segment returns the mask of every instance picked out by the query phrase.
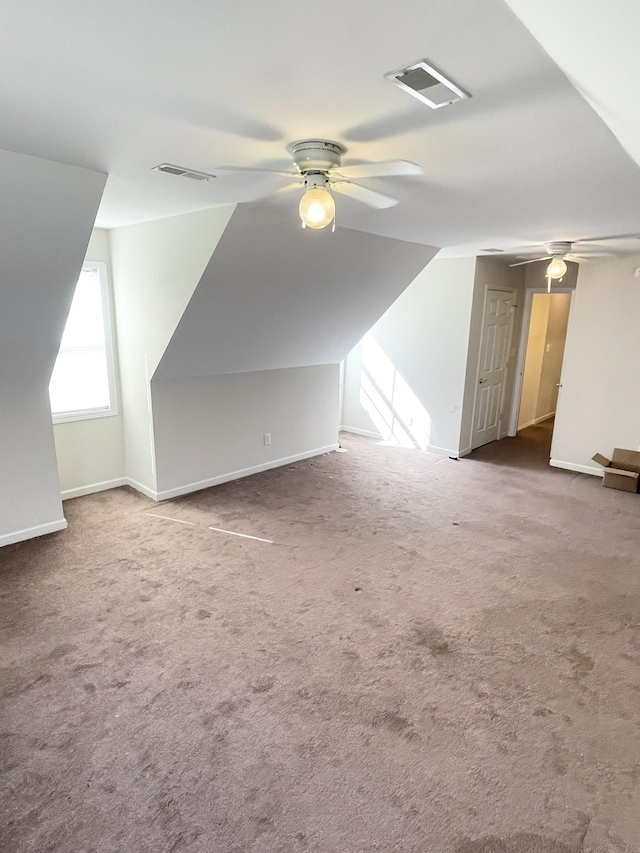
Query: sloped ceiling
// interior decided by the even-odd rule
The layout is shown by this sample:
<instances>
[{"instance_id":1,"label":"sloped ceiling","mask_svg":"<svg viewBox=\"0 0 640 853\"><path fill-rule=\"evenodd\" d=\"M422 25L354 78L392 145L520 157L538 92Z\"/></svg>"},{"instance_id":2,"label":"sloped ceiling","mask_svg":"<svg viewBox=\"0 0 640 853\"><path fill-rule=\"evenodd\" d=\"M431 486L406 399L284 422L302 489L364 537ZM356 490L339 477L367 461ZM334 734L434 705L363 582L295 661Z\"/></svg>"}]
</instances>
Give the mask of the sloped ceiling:
<instances>
[{"instance_id":1,"label":"sloped ceiling","mask_svg":"<svg viewBox=\"0 0 640 853\"><path fill-rule=\"evenodd\" d=\"M585 99L600 116L635 162L640 164L640 99L638 95L638 84L640 80L640 51L637 46L640 32L640 4L631 0L562 0L505 0L508 5Z\"/></svg>"},{"instance_id":2,"label":"sloped ceiling","mask_svg":"<svg viewBox=\"0 0 640 853\"><path fill-rule=\"evenodd\" d=\"M309 232L292 223L286 213L258 203L237 206L153 376L158 379L260 371L340 362L361 337L429 262L438 249L344 229Z\"/></svg>"},{"instance_id":3,"label":"sloped ceiling","mask_svg":"<svg viewBox=\"0 0 640 853\"><path fill-rule=\"evenodd\" d=\"M349 0L327 0L313 9L292 0L183 0L182 4L61 0L5 0L0 10L3 43L0 55L0 147L106 171L110 176L97 224L112 227L202 209L221 203L251 201L282 186L279 179L255 175L222 175L205 185L151 172L163 160L210 172L223 165L284 168L291 164L284 149L291 140L321 136L347 145L346 163L405 158L421 164L425 178L370 180L368 186L396 195L401 203L391 210L371 211L349 199L339 199L339 225L374 234L466 251L637 230L640 170L558 66L502 0ZM473 99L433 112L383 79L384 73L425 56L473 95ZM511 3L538 35L560 14L562 36L573 31L550 0L536 1L531 22L522 10L534 8L534 0ZM623 3L564 2L605 37L610 13ZM608 54L593 49L591 59L596 73L619 62L615 44ZM272 201L296 222L296 196L287 194ZM602 97L594 88L594 103Z\"/></svg>"}]
</instances>

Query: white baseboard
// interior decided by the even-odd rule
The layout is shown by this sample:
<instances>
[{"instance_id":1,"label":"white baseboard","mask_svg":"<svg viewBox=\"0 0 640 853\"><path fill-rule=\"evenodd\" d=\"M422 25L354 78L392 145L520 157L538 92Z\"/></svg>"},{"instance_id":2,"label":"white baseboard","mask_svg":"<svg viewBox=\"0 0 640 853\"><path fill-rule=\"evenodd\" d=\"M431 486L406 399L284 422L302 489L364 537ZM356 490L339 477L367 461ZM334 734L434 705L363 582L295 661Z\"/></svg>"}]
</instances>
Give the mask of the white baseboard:
<instances>
[{"instance_id":1,"label":"white baseboard","mask_svg":"<svg viewBox=\"0 0 640 853\"><path fill-rule=\"evenodd\" d=\"M141 493L155 501L159 501L158 493L147 486L131 478L127 478L125 483L137 491Z\"/></svg>"},{"instance_id":2,"label":"white baseboard","mask_svg":"<svg viewBox=\"0 0 640 853\"><path fill-rule=\"evenodd\" d=\"M379 440L383 440L383 436L378 432L373 431L365 430L359 428L346 425L342 425L339 429L339 431L344 431L355 434Z\"/></svg>"},{"instance_id":3,"label":"white baseboard","mask_svg":"<svg viewBox=\"0 0 640 853\"><path fill-rule=\"evenodd\" d=\"M601 467L597 467L562 461L551 458L549 464L554 467L594 476L603 477L603 470Z\"/></svg>"},{"instance_id":4,"label":"white baseboard","mask_svg":"<svg viewBox=\"0 0 640 853\"><path fill-rule=\"evenodd\" d=\"M521 425L518 425L517 430L520 431L534 425L536 425L555 417L556 412L552 412L545 415L532 419Z\"/></svg>"},{"instance_id":5,"label":"white baseboard","mask_svg":"<svg viewBox=\"0 0 640 853\"><path fill-rule=\"evenodd\" d=\"M130 484L126 477L122 477L85 486L72 489L65 490L61 492L62 501L74 498Z\"/></svg>"},{"instance_id":6,"label":"white baseboard","mask_svg":"<svg viewBox=\"0 0 640 853\"><path fill-rule=\"evenodd\" d=\"M341 425L338 431L344 431L381 441L385 441L386 440L383 435L377 432L362 429L345 425ZM457 458L459 454L457 450L453 450L442 447L431 445L427 445L423 450L423 452L433 453Z\"/></svg>"},{"instance_id":7,"label":"white baseboard","mask_svg":"<svg viewBox=\"0 0 640 853\"><path fill-rule=\"evenodd\" d=\"M4 534L0 536L0 547L13 544L22 541L62 530L67 528L67 520L63 518L56 521L41 525L16 531L8 534Z\"/></svg>"},{"instance_id":8,"label":"white baseboard","mask_svg":"<svg viewBox=\"0 0 640 853\"><path fill-rule=\"evenodd\" d=\"M316 449L225 474L160 492L156 491L132 478L125 477L64 491L60 496L65 500L127 485L148 497L156 502L169 499L258 473L308 458L337 450L340 444L336 443L325 447Z\"/></svg>"},{"instance_id":9,"label":"white baseboard","mask_svg":"<svg viewBox=\"0 0 640 853\"><path fill-rule=\"evenodd\" d=\"M424 452L433 453L450 457L457 458L462 454L457 450L449 449L432 445L427 445Z\"/></svg>"},{"instance_id":10,"label":"white baseboard","mask_svg":"<svg viewBox=\"0 0 640 853\"><path fill-rule=\"evenodd\" d=\"M333 451L338 450L339 444L335 443L330 445L287 457L271 461L204 480L191 483L158 492L154 500L161 501L170 499L193 492L262 472ZM129 483L135 488L134 482ZM150 492L144 492L151 497Z\"/></svg>"},{"instance_id":11,"label":"white baseboard","mask_svg":"<svg viewBox=\"0 0 640 853\"><path fill-rule=\"evenodd\" d=\"M473 449L470 445L469 447L459 451L457 455L459 459L471 453Z\"/></svg>"}]
</instances>

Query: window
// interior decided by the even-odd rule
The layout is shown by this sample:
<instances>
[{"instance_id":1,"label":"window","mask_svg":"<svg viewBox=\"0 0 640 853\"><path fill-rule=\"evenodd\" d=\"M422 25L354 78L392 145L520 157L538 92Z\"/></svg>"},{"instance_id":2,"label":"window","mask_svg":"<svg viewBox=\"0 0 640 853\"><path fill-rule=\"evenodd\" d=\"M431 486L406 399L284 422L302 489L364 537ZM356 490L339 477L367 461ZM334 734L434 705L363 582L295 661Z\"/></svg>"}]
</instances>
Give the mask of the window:
<instances>
[{"instance_id":1,"label":"window","mask_svg":"<svg viewBox=\"0 0 640 853\"><path fill-rule=\"evenodd\" d=\"M105 263L94 262L84 264L78 281L49 387L51 406L54 422L59 422L99 417L117 414L114 361L111 328L108 284Z\"/></svg>"}]
</instances>

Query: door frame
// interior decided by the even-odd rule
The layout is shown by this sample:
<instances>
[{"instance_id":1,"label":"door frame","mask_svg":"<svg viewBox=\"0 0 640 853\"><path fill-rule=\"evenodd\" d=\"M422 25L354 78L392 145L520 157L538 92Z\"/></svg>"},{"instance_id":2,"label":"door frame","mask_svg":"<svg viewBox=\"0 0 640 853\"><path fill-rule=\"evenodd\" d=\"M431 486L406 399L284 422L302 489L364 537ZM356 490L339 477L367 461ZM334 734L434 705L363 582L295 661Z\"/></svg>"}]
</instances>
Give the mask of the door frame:
<instances>
[{"instance_id":1,"label":"door frame","mask_svg":"<svg viewBox=\"0 0 640 853\"><path fill-rule=\"evenodd\" d=\"M534 295L539 294L549 294L548 288L542 287L526 288L522 318L513 392L507 435L513 437L517 435L517 425L523 385L524 371ZM575 287L553 287L551 294L567 293L571 294L568 323L569 324L574 301Z\"/></svg>"},{"instance_id":2,"label":"door frame","mask_svg":"<svg viewBox=\"0 0 640 853\"><path fill-rule=\"evenodd\" d=\"M475 374L475 383L471 423L470 444L470 452L475 449L473 443L476 420L476 412L477 398L481 368L482 344L486 314L488 291L496 291L511 294L514 300L510 314L511 320L506 352L507 356L506 375L503 386L500 404L500 418L503 413L502 409L506 393L508 376L510 365L510 354L515 324L515 310L517 309L518 295L517 289L503 286L487 284L484 291L482 315L478 345L477 363ZM496 441L509 434L507 429L501 428L499 423Z\"/></svg>"}]
</instances>

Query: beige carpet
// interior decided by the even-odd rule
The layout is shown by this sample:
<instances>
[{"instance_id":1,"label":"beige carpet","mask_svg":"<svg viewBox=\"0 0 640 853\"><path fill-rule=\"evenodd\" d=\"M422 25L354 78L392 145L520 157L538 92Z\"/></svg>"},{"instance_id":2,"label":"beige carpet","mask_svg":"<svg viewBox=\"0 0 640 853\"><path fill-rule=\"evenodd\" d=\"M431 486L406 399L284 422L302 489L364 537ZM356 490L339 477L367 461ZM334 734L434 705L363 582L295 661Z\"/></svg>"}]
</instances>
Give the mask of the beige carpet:
<instances>
[{"instance_id":1,"label":"beige carpet","mask_svg":"<svg viewBox=\"0 0 640 853\"><path fill-rule=\"evenodd\" d=\"M0 550L2 613L0 848L3 853L291 853L628 853L640 851L640 496L603 489L599 480L546 467L548 430L539 426L456 461L343 435L347 453L335 453L159 505L125 488L67 502L68 531ZM258 538L250 539L210 530L209 526Z\"/></svg>"}]
</instances>

